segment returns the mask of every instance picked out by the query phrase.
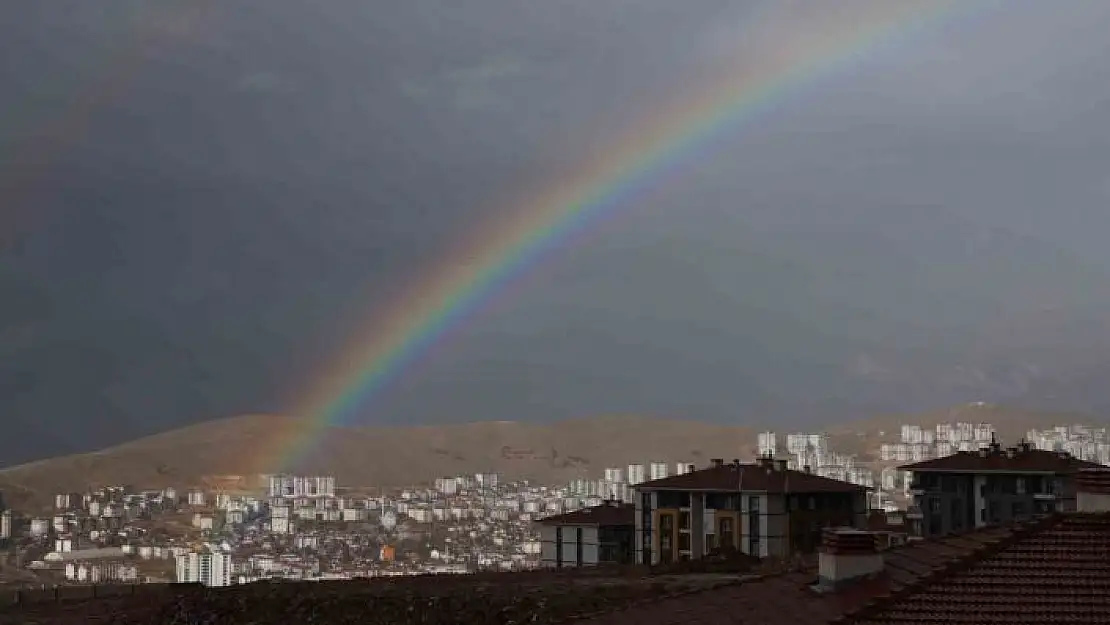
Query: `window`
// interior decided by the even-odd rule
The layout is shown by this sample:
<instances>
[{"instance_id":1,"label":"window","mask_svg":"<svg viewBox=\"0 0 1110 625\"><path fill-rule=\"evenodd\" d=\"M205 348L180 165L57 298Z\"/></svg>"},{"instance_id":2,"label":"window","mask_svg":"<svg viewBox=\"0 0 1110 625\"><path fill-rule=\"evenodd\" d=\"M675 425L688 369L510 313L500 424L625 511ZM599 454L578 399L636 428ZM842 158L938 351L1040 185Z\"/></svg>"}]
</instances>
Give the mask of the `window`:
<instances>
[{"instance_id":1,"label":"window","mask_svg":"<svg viewBox=\"0 0 1110 625\"><path fill-rule=\"evenodd\" d=\"M681 551L689 551L691 548L691 535L687 532L683 532L678 535L678 549Z\"/></svg>"},{"instance_id":2,"label":"window","mask_svg":"<svg viewBox=\"0 0 1110 625\"><path fill-rule=\"evenodd\" d=\"M760 555L760 541L761 527L760 500L760 496L750 496L748 500L748 545L747 552L751 555Z\"/></svg>"},{"instance_id":3,"label":"window","mask_svg":"<svg viewBox=\"0 0 1110 625\"><path fill-rule=\"evenodd\" d=\"M581 566L584 564L583 559L583 529L580 527L576 529L576 565Z\"/></svg>"},{"instance_id":4,"label":"window","mask_svg":"<svg viewBox=\"0 0 1110 625\"><path fill-rule=\"evenodd\" d=\"M1025 507L1023 502L1014 502L1011 506L1011 515L1015 518L1019 518L1025 516Z\"/></svg>"},{"instance_id":5,"label":"window","mask_svg":"<svg viewBox=\"0 0 1110 625\"><path fill-rule=\"evenodd\" d=\"M718 520L718 530L719 543L722 548L726 548L735 546L734 531L735 533L734 519L727 517L723 517Z\"/></svg>"},{"instance_id":6,"label":"window","mask_svg":"<svg viewBox=\"0 0 1110 625\"><path fill-rule=\"evenodd\" d=\"M556 527L555 543L556 557L556 567L561 568L563 564L563 535L562 537L563 527Z\"/></svg>"},{"instance_id":7,"label":"window","mask_svg":"<svg viewBox=\"0 0 1110 625\"><path fill-rule=\"evenodd\" d=\"M681 511L679 517L679 528L683 530L689 530L691 526L691 515L689 511Z\"/></svg>"},{"instance_id":8,"label":"window","mask_svg":"<svg viewBox=\"0 0 1110 625\"><path fill-rule=\"evenodd\" d=\"M1015 481L1015 488L1016 494L1022 495L1026 494L1026 480L1022 477L1018 477Z\"/></svg>"},{"instance_id":9,"label":"window","mask_svg":"<svg viewBox=\"0 0 1110 625\"><path fill-rule=\"evenodd\" d=\"M660 562L665 563L669 563L673 562L675 548L674 541L675 519L673 514L668 513L660 515L659 540Z\"/></svg>"},{"instance_id":10,"label":"window","mask_svg":"<svg viewBox=\"0 0 1110 625\"><path fill-rule=\"evenodd\" d=\"M941 501L938 497L934 497L929 499L929 511L933 513L937 513L941 512Z\"/></svg>"}]
</instances>

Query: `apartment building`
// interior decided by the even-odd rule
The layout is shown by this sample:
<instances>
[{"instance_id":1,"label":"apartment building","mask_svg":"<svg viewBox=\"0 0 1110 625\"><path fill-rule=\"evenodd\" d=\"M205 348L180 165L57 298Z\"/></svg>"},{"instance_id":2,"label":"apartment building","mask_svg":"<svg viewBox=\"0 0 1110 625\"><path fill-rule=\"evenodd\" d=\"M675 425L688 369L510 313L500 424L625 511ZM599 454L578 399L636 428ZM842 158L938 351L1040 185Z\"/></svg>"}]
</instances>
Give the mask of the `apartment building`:
<instances>
[{"instance_id":1,"label":"apartment building","mask_svg":"<svg viewBox=\"0 0 1110 625\"><path fill-rule=\"evenodd\" d=\"M608 501L600 505L546 518L539 520L541 551L541 566L555 568L594 566L601 564L628 564L634 561L635 506L614 501Z\"/></svg>"},{"instance_id":2,"label":"apartment building","mask_svg":"<svg viewBox=\"0 0 1110 625\"><path fill-rule=\"evenodd\" d=\"M231 555L215 546L209 545L199 552L186 553L176 556L176 577L178 582L200 583L205 586L217 587L230 585L232 569Z\"/></svg>"},{"instance_id":3,"label":"apartment building","mask_svg":"<svg viewBox=\"0 0 1110 625\"><path fill-rule=\"evenodd\" d=\"M1028 441L1005 449L996 441L976 451L965 452L898 467L911 473L910 495L913 499L906 516L911 521L913 535L924 537L934 536L1023 519L1053 512L1070 512L1076 509L1075 474L1082 469L1101 467L1097 463L1081 460L1067 453L1035 449Z\"/></svg>"},{"instance_id":4,"label":"apartment building","mask_svg":"<svg viewBox=\"0 0 1110 625\"><path fill-rule=\"evenodd\" d=\"M813 552L819 545L823 528L838 526L863 527L868 516L866 489L860 486L787 468L787 462L764 456L752 464L726 463L721 459L713 459L711 467L640 484L635 488L635 550L637 562L656 564L700 558L712 552L733 550L760 557L788 557L796 553Z\"/></svg>"}]
</instances>

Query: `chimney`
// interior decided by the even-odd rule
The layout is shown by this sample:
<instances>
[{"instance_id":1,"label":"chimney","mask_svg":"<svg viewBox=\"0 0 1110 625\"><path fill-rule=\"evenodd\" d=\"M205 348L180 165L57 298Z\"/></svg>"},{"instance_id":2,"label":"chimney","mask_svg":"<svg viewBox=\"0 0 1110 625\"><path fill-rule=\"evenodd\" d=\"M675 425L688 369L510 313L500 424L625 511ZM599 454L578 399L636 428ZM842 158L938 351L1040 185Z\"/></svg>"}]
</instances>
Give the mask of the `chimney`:
<instances>
[{"instance_id":1,"label":"chimney","mask_svg":"<svg viewBox=\"0 0 1110 625\"><path fill-rule=\"evenodd\" d=\"M711 458L711 463L712 467L719 467L723 466L724 460L721 458L713 458L712 460Z\"/></svg>"},{"instance_id":2,"label":"chimney","mask_svg":"<svg viewBox=\"0 0 1110 625\"><path fill-rule=\"evenodd\" d=\"M1110 469L1104 468L1092 468L1090 469L1082 469L1076 474L1077 512L1098 513L1110 512Z\"/></svg>"},{"instance_id":3,"label":"chimney","mask_svg":"<svg viewBox=\"0 0 1110 625\"><path fill-rule=\"evenodd\" d=\"M878 551L875 533L844 527L826 529L823 533L823 542L819 555L818 590L829 592L838 591L855 582L874 577L883 572L884 562L882 554Z\"/></svg>"}]
</instances>

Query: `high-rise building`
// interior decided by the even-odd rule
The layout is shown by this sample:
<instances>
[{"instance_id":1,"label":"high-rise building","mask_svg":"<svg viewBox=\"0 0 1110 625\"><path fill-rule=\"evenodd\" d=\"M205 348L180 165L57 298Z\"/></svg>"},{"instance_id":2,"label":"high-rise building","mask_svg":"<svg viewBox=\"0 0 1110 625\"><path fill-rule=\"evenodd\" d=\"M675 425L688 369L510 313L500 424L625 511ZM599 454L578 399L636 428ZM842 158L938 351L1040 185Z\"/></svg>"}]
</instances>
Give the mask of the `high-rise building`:
<instances>
[{"instance_id":1,"label":"high-rise building","mask_svg":"<svg viewBox=\"0 0 1110 625\"><path fill-rule=\"evenodd\" d=\"M758 433L757 444L759 456L768 456L772 457L776 456L777 450L777 433L770 431Z\"/></svg>"},{"instance_id":2,"label":"high-rise building","mask_svg":"<svg viewBox=\"0 0 1110 625\"><path fill-rule=\"evenodd\" d=\"M629 485L634 485L639 484L645 481L645 467L641 464L630 464L627 468L627 481Z\"/></svg>"},{"instance_id":3,"label":"high-rise building","mask_svg":"<svg viewBox=\"0 0 1110 625\"><path fill-rule=\"evenodd\" d=\"M0 540L6 540L11 538L12 534L12 514L11 510L3 510L0 514Z\"/></svg>"},{"instance_id":4,"label":"high-rise building","mask_svg":"<svg viewBox=\"0 0 1110 625\"><path fill-rule=\"evenodd\" d=\"M213 545L208 545L203 551L183 554L176 556L177 581L188 583L200 583L205 586L215 587L231 585L232 562L230 554Z\"/></svg>"},{"instance_id":5,"label":"high-rise building","mask_svg":"<svg viewBox=\"0 0 1110 625\"><path fill-rule=\"evenodd\" d=\"M649 466L649 479L652 480L662 479L668 477L668 464L664 462L652 462Z\"/></svg>"},{"instance_id":6,"label":"high-rise building","mask_svg":"<svg viewBox=\"0 0 1110 625\"><path fill-rule=\"evenodd\" d=\"M269 494L270 498L279 497L335 497L336 482L334 476L309 476L271 475L269 479Z\"/></svg>"}]
</instances>

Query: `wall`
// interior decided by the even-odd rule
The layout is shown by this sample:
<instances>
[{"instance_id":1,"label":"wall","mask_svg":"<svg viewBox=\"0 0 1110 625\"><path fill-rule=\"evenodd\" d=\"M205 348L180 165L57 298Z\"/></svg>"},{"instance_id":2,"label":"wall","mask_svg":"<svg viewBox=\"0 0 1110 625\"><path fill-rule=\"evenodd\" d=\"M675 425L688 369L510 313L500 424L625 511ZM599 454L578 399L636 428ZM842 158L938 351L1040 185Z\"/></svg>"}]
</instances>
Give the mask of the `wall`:
<instances>
[{"instance_id":1,"label":"wall","mask_svg":"<svg viewBox=\"0 0 1110 625\"><path fill-rule=\"evenodd\" d=\"M572 525L554 526L543 525L540 530L541 548L541 566L548 567L560 566L559 553L560 549L562 553L561 567L589 566L594 566L598 564L598 528L594 526L576 526ZM582 553L580 562L578 552L579 546L577 540L579 530L581 530L582 540L581 549ZM562 533L560 542L558 535L558 531L561 527Z\"/></svg>"}]
</instances>

